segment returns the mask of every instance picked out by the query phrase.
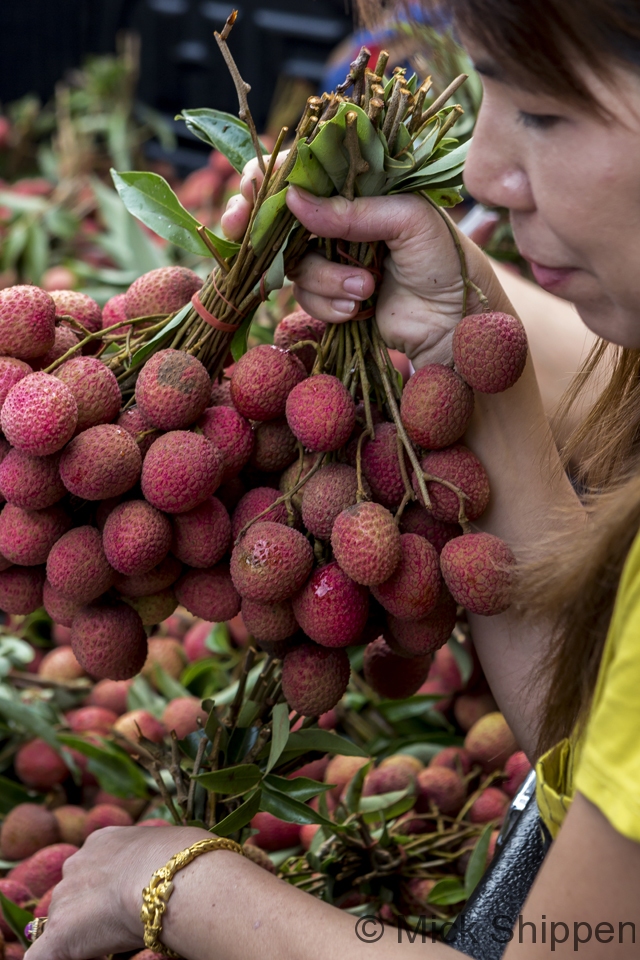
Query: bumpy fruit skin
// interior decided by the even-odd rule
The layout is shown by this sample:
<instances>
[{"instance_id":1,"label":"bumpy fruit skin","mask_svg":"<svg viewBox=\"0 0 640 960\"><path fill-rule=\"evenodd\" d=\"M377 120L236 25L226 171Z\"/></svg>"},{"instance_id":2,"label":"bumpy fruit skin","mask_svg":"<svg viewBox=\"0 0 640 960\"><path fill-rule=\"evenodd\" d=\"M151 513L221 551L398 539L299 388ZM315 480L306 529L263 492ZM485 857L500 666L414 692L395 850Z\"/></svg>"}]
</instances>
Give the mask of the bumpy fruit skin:
<instances>
[{"instance_id":1,"label":"bumpy fruit skin","mask_svg":"<svg viewBox=\"0 0 640 960\"><path fill-rule=\"evenodd\" d=\"M147 658L141 672L145 678L153 682L155 677L155 668L159 665L172 679L178 679L186 665L186 657L180 641L172 637L162 637L154 636L149 638Z\"/></svg>"},{"instance_id":2,"label":"bumpy fruit skin","mask_svg":"<svg viewBox=\"0 0 640 960\"><path fill-rule=\"evenodd\" d=\"M65 718L72 732L77 733L81 733L91 731L103 734L108 734L111 728L117 719L118 714L104 707L96 706L83 706L83 707L70 711L66 714Z\"/></svg>"},{"instance_id":3,"label":"bumpy fruit skin","mask_svg":"<svg viewBox=\"0 0 640 960\"><path fill-rule=\"evenodd\" d=\"M64 645L50 650L42 660L38 668L38 675L45 679L60 681L74 680L84 676L85 672L77 660L70 646Z\"/></svg>"},{"instance_id":4,"label":"bumpy fruit skin","mask_svg":"<svg viewBox=\"0 0 640 960\"><path fill-rule=\"evenodd\" d=\"M180 697L168 702L162 715L162 721L168 732L175 731L178 739L182 739L190 733L195 732L206 723L208 715L202 708L199 700L194 697Z\"/></svg>"},{"instance_id":5,"label":"bumpy fruit skin","mask_svg":"<svg viewBox=\"0 0 640 960\"><path fill-rule=\"evenodd\" d=\"M74 438L63 451L60 466L60 474L67 490L79 497L92 501L116 497L132 488L140 477L142 460L139 448L128 432L113 424L101 424L85 431Z\"/></svg>"},{"instance_id":6,"label":"bumpy fruit skin","mask_svg":"<svg viewBox=\"0 0 640 960\"><path fill-rule=\"evenodd\" d=\"M86 702L88 704L106 709L118 715L119 716L127 711L127 702L128 692L131 684L130 681L122 681L102 680L95 684Z\"/></svg>"},{"instance_id":7,"label":"bumpy fruit skin","mask_svg":"<svg viewBox=\"0 0 640 960\"><path fill-rule=\"evenodd\" d=\"M365 648L363 667L364 675L367 682L380 696L392 699L402 699L414 695L427 677L432 659L429 655L408 659L395 654L381 635Z\"/></svg>"},{"instance_id":8,"label":"bumpy fruit skin","mask_svg":"<svg viewBox=\"0 0 640 960\"><path fill-rule=\"evenodd\" d=\"M46 580L43 587L42 603L47 613L56 625L69 628L79 605L67 598L57 590Z\"/></svg>"},{"instance_id":9,"label":"bumpy fruit skin","mask_svg":"<svg viewBox=\"0 0 640 960\"><path fill-rule=\"evenodd\" d=\"M279 489L281 493L289 493L309 472L318 458L319 454L305 453L304 452L302 466L298 460L294 461L281 475L279 483ZM304 484L292 497L291 502L296 509L300 511L306 487Z\"/></svg>"},{"instance_id":10,"label":"bumpy fruit skin","mask_svg":"<svg viewBox=\"0 0 640 960\"><path fill-rule=\"evenodd\" d=\"M448 640L455 626L457 609L456 604L448 590L443 587L435 606L427 616L417 620L408 620L389 615L387 619L389 636L388 640L394 652L406 657L423 656L435 652Z\"/></svg>"},{"instance_id":11,"label":"bumpy fruit skin","mask_svg":"<svg viewBox=\"0 0 640 960\"><path fill-rule=\"evenodd\" d=\"M177 558L190 567L202 569L213 566L221 560L230 545L231 537L231 521L225 508L216 497L212 497L190 511L174 516L172 523L172 536L171 551Z\"/></svg>"},{"instance_id":12,"label":"bumpy fruit skin","mask_svg":"<svg viewBox=\"0 0 640 960\"><path fill-rule=\"evenodd\" d=\"M415 807L417 813L428 813L431 809L431 804L435 805L438 810L445 815L454 816L462 809L466 796L466 786L461 776L453 770L445 767L434 767L430 766L418 774L417 780L418 794Z\"/></svg>"},{"instance_id":13,"label":"bumpy fruit skin","mask_svg":"<svg viewBox=\"0 0 640 960\"><path fill-rule=\"evenodd\" d=\"M423 537L431 543L439 555L448 541L462 534L462 529L458 523L448 523L438 520L419 503L411 503L402 515L400 526L401 533L411 533Z\"/></svg>"},{"instance_id":14,"label":"bumpy fruit skin","mask_svg":"<svg viewBox=\"0 0 640 960\"><path fill-rule=\"evenodd\" d=\"M527 757L523 751L517 751L509 757L504 766L504 772L508 779L502 784L502 789L512 800L531 771L531 765Z\"/></svg>"},{"instance_id":15,"label":"bumpy fruit skin","mask_svg":"<svg viewBox=\"0 0 640 960\"><path fill-rule=\"evenodd\" d=\"M101 329L102 321L102 312L96 301L86 294L72 290L55 290L50 294L55 304L56 317L70 316L82 324L91 334Z\"/></svg>"},{"instance_id":16,"label":"bumpy fruit skin","mask_svg":"<svg viewBox=\"0 0 640 960\"><path fill-rule=\"evenodd\" d=\"M401 544L401 560L391 577L382 583L371 588L373 595L384 608L395 617L406 620L418 620L430 613L435 607L440 594L442 583L437 553L434 547L424 539L414 534L402 534L400 538Z\"/></svg>"},{"instance_id":17,"label":"bumpy fruit skin","mask_svg":"<svg viewBox=\"0 0 640 960\"><path fill-rule=\"evenodd\" d=\"M25 362L11 356L3 357L0 357L0 407L1 407L8 393L13 386L33 371L31 366Z\"/></svg>"},{"instance_id":18,"label":"bumpy fruit skin","mask_svg":"<svg viewBox=\"0 0 640 960\"><path fill-rule=\"evenodd\" d=\"M47 456L36 457L17 449L11 449L0 464L0 489L7 502L26 510L41 510L54 505L65 495L66 491L59 474L60 453Z\"/></svg>"},{"instance_id":19,"label":"bumpy fruit skin","mask_svg":"<svg viewBox=\"0 0 640 960\"><path fill-rule=\"evenodd\" d=\"M404 389L401 402L401 418L409 436L415 443L426 449L441 449L454 443L464 434L474 409L473 391L461 377L448 367L438 364L431 364L424 367L411 377Z\"/></svg>"},{"instance_id":20,"label":"bumpy fruit skin","mask_svg":"<svg viewBox=\"0 0 640 960\"><path fill-rule=\"evenodd\" d=\"M108 561L116 571L127 576L148 573L165 558L171 545L172 533L171 523L166 516L145 501L135 500L123 503L115 507L106 520L103 531L103 547Z\"/></svg>"},{"instance_id":21,"label":"bumpy fruit skin","mask_svg":"<svg viewBox=\"0 0 640 960\"><path fill-rule=\"evenodd\" d=\"M207 570L190 570L181 577L174 587L179 603L193 615L212 622L223 622L231 619L239 613L241 602L240 596L233 583L228 564L222 563Z\"/></svg>"},{"instance_id":22,"label":"bumpy fruit skin","mask_svg":"<svg viewBox=\"0 0 640 960\"><path fill-rule=\"evenodd\" d=\"M71 530L58 540L51 550L47 562L47 578L52 587L73 603L80 605L86 604L94 600L113 586L115 578L115 572L108 562L104 550L101 536L98 530L89 526L82 526Z\"/></svg>"},{"instance_id":23,"label":"bumpy fruit skin","mask_svg":"<svg viewBox=\"0 0 640 960\"><path fill-rule=\"evenodd\" d=\"M527 338L524 326L518 318L499 312L490 312L466 317L455 328L452 345L454 362L459 373L473 389L483 393L493 394L504 391L514 385L520 377L525 367L528 351Z\"/></svg>"},{"instance_id":24,"label":"bumpy fruit skin","mask_svg":"<svg viewBox=\"0 0 640 960\"><path fill-rule=\"evenodd\" d=\"M317 643L327 647L344 647L358 641L364 631L369 611L369 598L367 589L350 579L337 563L333 562L315 570L300 592L293 599L293 612L304 633Z\"/></svg>"},{"instance_id":25,"label":"bumpy fruit skin","mask_svg":"<svg viewBox=\"0 0 640 960\"><path fill-rule=\"evenodd\" d=\"M181 562L170 554L159 564L148 573L126 577L122 576L116 576L115 585L119 593L126 598L145 597L162 591L173 585L180 576L183 569Z\"/></svg>"},{"instance_id":26,"label":"bumpy fruit skin","mask_svg":"<svg viewBox=\"0 0 640 960\"><path fill-rule=\"evenodd\" d=\"M270 345L261 345L251 349L240 358L234 366L231 378L231 398L237 410L248 419L262 421L276 419L284 415L287 398L292 389L306 377L306 371L300 360L292 353Z\"/></svg>"},{"instance_id":27,"label":"bumpy fruit skin","mask_svg":"<svg viewBox=\"0 0 640 960\"><path fill-rule=\"evenodd\" d=\"M415 787L416 772L404 767L393 768L387 767L376 767L365 776L362 792L362 796L373 796Z\"/></svg>"},{"instance_id":28,"label":"bumpy fruit skin","mask_svg":"<svg viewBox=\"0 0 640 960\"><path fill-rule=\"evenodd\" d=\"M143 459L154 441L160 436L159 432L149 425L144 419L138 408L134 405L120 415L117 420L117 425L125 430L131 435L138 445Z\"/></svg>"},{"instance_id":29,"label":"bumpy fruit skin","mask_svg":"<svg viewBox=\"0 0 640 960\"><path fill-rule=\"evenodd\" d=\"M207 407L211 388L209 376L203 364L194 357L176 349L165 349L157 352L145 363L136 381L135 394L137 405L144 419L153 426L163 430L174 430L186 428L196 421Z\"/></svg>"},{"instance_id":30,"label":"bumpy fruit skin","mask_svg":"<svg viewBox=\"0 0 640 960\"><path fill-rule=\"evenodd\" d=\"M162 622L173 614L178 606L178 600L172 587L151 594L134 598L125 598L126 602L138 613L144 626L153 626Z\"/></svg>"},{"instance_id":31,"label":"bumpy fruit skin","mask_svg":"<svg viewBox=\"0 0 640 960\"><path fill-rule=\"evenodd\" d=\"M287 467L297 458L297 441L290 429L286 420L282 418L257 424L254 430L254 445L250 459L251 466L258 470L268 473L280 472Z\"/></svg>"},{"instance_id":32,"label":"bumpy fruit skin","mask_svg":"<svg viewBox=\"0 0 640 960\"><path fill-rule=\"evenodd\" d=\"M485 471L477 457L465 447L459 444L444 450L431 452L422 459L421 468L426 473L449 482L459 488L466 496L464 507L466 518L470 521L478 519L486 510L490 497L489 481ZM436 519L450 523L457 523L459 515L459 499L456 493L439 483L432 481L427 484L433 514ZM413 485L421 504L422 497L414 474Z\"/></svg>"},{"instance_id":33,"label":"bumpy fruit skin","mask_svg":"<svg viewBox=\"0 0 640 960\"><path fill-rule=\"evenodd\" d=\"M205 437L217 447L223 459L224 465L224 470L222 478L223 483L236 476L239 472L248 462L254 447L254 433L249 422L231 406L221 405L208 407L197 422Z\"/></svg>"},{"instance_id":34,"label":"bumpy fruit skin","mask_svg":"<svg viewBox=\"0 0 640 960\"><path fill-rule=\"evenodd\" d=\"M268 812L264 811L256 814L251 821L250 826L259 831L251 837L251 844L270 852L297 846L299 842L300 826L296 824L288 823L280 820Z\"/></svg>"},{"instance_id":35,"label":"bumpy fruit skin","mask_svg":"<svg viewBox=\"0 0 640 960\"><path fill-rule=\"evenodd\" d=\"M307 530L320 539L329 541L335 520L344 509L355 504L357 499L357 474L355 469L347 464L336 463L324 466L311 478L303 488L304 494L302 509L302 520Z\"/></svg>"},{"instance_id":36,"label":"bumpy fruit skin","mask_svg":"<svg viewBox=\"0 0 640 960\"><path fill-rule=\"evenodd\" d=\"M36 566L45 563L52 547L61 536L68 531L72 521L70 516L59 506L54 506L38 511L26 511L7 502L0 513L0 553L13 563L23 566Z\"/></svg>"},{"instance_id":37,"label":"bumpy fruit skin","mask_svg":"<svg viewBox=\"0 0 640 960\"><path fill-rule=\"evenodd\" d=\"M316 452L325 452L337 450L347 442L354 428L356 420L356 411L354 402L350 394L338 378L327 374L320 374L309 378L296 386L290 393L286 402L286 417L292 432L305 447Z\"/></svg>"},{"instance_id":38,"label":"bumpy fruit skin","mask_svg":"<svg viewBox=\"0 0 640 960\"><path fill-rule=\"evenodd\" d=\"M456 538L444 546L440 559L441 567L444 579L455 600L472 613L488 616L499 614L510 606L515 558L506 543L499 538L486 533L478 533Z\"/></svg>"},{"instance_id":39,"label":"bumpy fruit skin","mask_svg":"<svg viewBox=\"0 0 640 960\"><path fill-rule=\"evenodd\" d=\"M429 764L429 768L440 767L445 767L465 776L469 773L472 765L471 759L468 753L463 747L454 746L444 748L432 758Z\"/></svg>"},{"instance_id":40,"label":"bumpy fruit skin","mask_svg":"<svg viewBox=\"0 0 640 960\"><path fill-rule=\"evenodd\" d=\"M306 580L313 566L313 551L309 543L301 533L289 527L268 521L257 521L247 532L233 550L230 568L234 585L241 596L261 602L280 602L293 596Z\"/></svg>"},{"instance_id":41,"label":"bumpy fruit skin","mask_svg":"<svg viewBox=\"0 0 640 960\"><path fill-rule=\"evenodd\" d=\"M33 285L17 285L0 290L0 354L26 360L44 355L53 344L54 339L56 307L51 295Z\"/></svg>"},{"instance_id":42,"label":"bumpy fruit skin","mask_svg":"<svg viewBox=\"0 0 640 960\"><path fill-rule=\"evenodd\" d=\"M282 318L274 332L274 343L278 348L289 349L295 344L305 340L320 343L327 326L325 322L314 318L302 310L298 310ZM310 374L317 357L317 350L309 344L294 351Z\"/></svg>"},{"instance_id":43,"label":"bumpy fruit skin","mask_svg":"<svg viewBox=\"0 0 640 960\"><path fill-rule=\"evenodd\" d=\"M480 763L486 773L501 769L513 753L518 749L515 738L504 717L498 710L485 715L478 720L467 734L464 742L464 746L474 762Z\"/></svg>"},{"instance_id":44,"label":"bumpy fruit skin","mask_svg":"<svg viewBox=\"0 0 640 960\"><path fill-rule=\"evenodd\" d=\"M126 306L126 301L127 297L126 293L121 293L109 298L104 305L102 309L101 325L102 329L106 329L127 319ZM126 328L123 326L116 332L121 332Z\"/></svg>"},{"instance_id":45,"label":"bumpy fruit skin","mask_svg":"<svg viewBox=\"0 0 640 960\"><path fill-rule=\"evenodd\" d=\"M249 633L260 642L277 643L285 640L294 635L300 629L294 614L292 604L288 601L267 604L247 599L243 599L241 609L242 619Z\"/></svg>"},{"instance_id":46,"label":"bumpy fruit skin","mask_svg":"<svg viewBox=\"0 0 640 960\"><path fill-rule=\"evenodd\" d=\"M62 757L46 742L39 738L31 741L19 748L15 756L14 763L15 771L20 781L28 786L38 790L46 791L63 782L69 776L69 771Z\"/></svg>"},{"instance_id":47,"label":"bumpy fruit skin","mask_svg":"<svg viewBox=\"0 0 640 960\"><path fill-rule=\"evenodd\" d=\"M233 513L231 528L232 539L234 542L245 525L260 514L275 502L280 496L279 492L270 487L255 487L247 492L240 500ZM281 503L265 514L262 520L283 524L287 523L288 517L285 503Z\"/></svg>"},{"instance_id":48,"label":"bumpy fruit skin","mask_svg":"<svg viewBox=\"0 0 640 960\"><path fill-rule=\"evenodd\" d=\"M373 499L389 509L399 507L405 493L404 482L398 457L403 456L406 464L406 453L398 447L396 426L391 423L383 423L375 426L375 438L364 442L362 449L362 471L371 488Z\"/></svg>"},{"instance_id":49,"label":"bumpy fruit skin","mask_svg":"<svg viewBox=\"0 0 640 960\"><path fill-rule=\"evenodd\" d=\"M57 843L42 849L12 870L10 876L18 882L24 883L35 897L41 897L50 889L60 882L62 878L62 869L65 862L78 851L78 847L64 843Z\"/></svg>"},{"instance_id":50,"label":"bumpy fruit skin","mask_svg":"<svg viewBox=\"0 0 640 960\"><path fill-rule=\"evenodd\" d=\"M224 469L223 459L216 446L203 436L185 431L173 431L158 438L151 446L145 458L142 470L141 482L143 495L157 509L174 514L185 513L194 508L211 496L220 484Z\"/></svg>"},{"instance_id":51,"label":"bumpy fruit skin","mask_svg":"<svg viewBox=\"0 0 640 960\"><path fill-rule=\"evenodd\" d=\"M229 379L224 379L220 381L215 380L212 382L209 407L227 406L235 409L231 397L231 384Z\"/></svg>"},{"instance_id":52,"label":"bumpy fruit skin","mask_svg":"<svg viewBox=\"0 0 640 960\"><path fill-rule=\"evenodd\" d=\"M38 850L60 841L60 833L57 821L53 814L40 804L30 803L22 803L11 809L4 819L0 833L0 847L4 860L22 860L28 858Z\"/></svg>"},{"instance_id":53,"label":"bumpy fruit skin","mask_svg":"<svg viewBox=\"0 0 640 960\"><path fill-rule=\"evenodd\" d=\"M0 609L6 613L26 615L32 613L42 605L43 586L45 579L45 568L40 566L34 567L24 567L14 566L0 572Z\"/></svg>"},{"instance_id":54,"label":"bumpy fruit skin","mask_svg":"<svg viewBox=\"0 0 640 960\"><path fill-rule=\"evenodd\" d=\"M53 346L42 356L32 361L34 370L44 370L67 353L73 347L79 343L79 338L70 328L63 324L58 324L55 328L55 334Z\"/></svg>"},{"instance_id":55,"label":"bumpy fruit skin","mask_svg":"<svg viewBox=\"0 0 640 960\"><path fill-rule=\"evenodd\" d=\"M290 707L305 716L318 716L334 707L346 692L350 675L350 665L346 651L339 649L330 649L310 643L302 643L287 653L284 659L282 671L282 687L283 693Z\"/></svg>"},{"instance_id":56,"label":"bumpy fruit skin","mask_svg":"<svg viewBox=\"0 0 640 960\"><path fill-rule=\"evenodd\" d=\"M342 568L357 583L368 585L380 584L389 579L399 565L401 558L401 543L400 534L391 513L379 504L368 502L362 502L344 510L337 518L334 523L331 536L331 543L335 557Z\"/></svg>"},{"instance_id":57,"label":"bumpy fruit skin","mask_svg":"<svg viewBox=\"0 0 640 960\"><path fill-rule=\"evenodd\" d=\"M155 269L144 274L131 285L126 293L126 314L128 319L153 315L174 313L191 300L191 296L202 287L202 280L190 269L178 266L170 266Z\"/></svg>"},{"instance_id":58,"label":"bumpy fruit skin","mask_svg":"<svg viewBox=\"0 0 640 960\"><path fill-rule=\"evenodd\" d=\"M55 371L55 376L68 386L75 398L78 408L78 419L76 427L77 434L91 427L113 421L118 415L122 400L120 389L114 374L101 360L87 356L70 358Z\"/></svg>"},{"instance_id":59,"label":"bumpy fruit skin","mask_svg":"<svg viewBox=\"0 0 640 960\"><path fill-rule=\"evenodd\" d=\"M78 660L90 675L100 679L126 680L136 675L143 666L147 653L147 638L141 619L131 607L124 603L108 604L82 607L74 618L71 629L71 645Z\"/></svg>"},{"instance_id":60,"label":"bumpy fruit skin","mask_svg":"<svg viewBox=\"0 0 640 960\"><path fill-rule=\"evenodd\" d=\"M495 787L487 787L477 799L473 803L469 811L469 819L471 823L482 824L495 820L501 823L504 818L510 802L509 798L499 789Z\"/></svg>"},{"instance_id":61,"label":"bumpy fruit skin","mask_svg":"<svg viewBox=\"0 0 640 960\"><path fill-rule=\"evenodd\" d=\"M97 830L111 826L133 826L133 820L130 814L125 810L111 804L98 804L90 810L87 814L84 827L84 839Z\"/></svg>"},{"instance_id":62,"label":"bumpy fruit skin","mask_svg":"<svg viewBox=\"0 0 640 960\"><path fill-rule=\"evenodd\" d=\"M35 372L24 377L9 392L2 407L0 421L3 433L12 446L36 456L53 454L64 447L75 431L78 415L77 405L71 390L56 377L42 372Z\"/></svg>"}]
</instances>

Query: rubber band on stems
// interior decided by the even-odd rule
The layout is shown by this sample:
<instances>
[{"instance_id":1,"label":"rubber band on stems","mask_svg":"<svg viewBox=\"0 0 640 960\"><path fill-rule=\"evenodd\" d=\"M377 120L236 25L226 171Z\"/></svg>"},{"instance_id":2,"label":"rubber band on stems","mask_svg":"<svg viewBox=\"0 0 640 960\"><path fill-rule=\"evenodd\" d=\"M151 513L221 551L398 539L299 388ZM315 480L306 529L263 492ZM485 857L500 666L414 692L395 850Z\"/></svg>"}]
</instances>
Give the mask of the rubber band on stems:
<instances>
[{"instance_id":1,"label":"rubber band on stems","mask_svg":"<svg viewBox=\"0 0 640 960\"><path fill-rule=\"evenodd\" d=\"M191 302L198 315L208 324L212 327L222 332L232 333L236 331L242 322L242 317L237 324L229 324L221 321L208 311L201 301L197 291L191 298Z\"/></svg>"}]
</instances>

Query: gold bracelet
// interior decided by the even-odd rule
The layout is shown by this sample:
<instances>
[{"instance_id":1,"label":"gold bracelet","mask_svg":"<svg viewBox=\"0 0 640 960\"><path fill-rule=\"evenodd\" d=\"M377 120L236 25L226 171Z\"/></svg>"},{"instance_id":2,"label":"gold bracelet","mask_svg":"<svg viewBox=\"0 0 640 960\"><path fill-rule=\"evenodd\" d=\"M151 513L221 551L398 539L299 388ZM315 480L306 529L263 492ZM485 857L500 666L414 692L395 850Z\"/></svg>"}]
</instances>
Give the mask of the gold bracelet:
<instances>
[{"instance_id":1,"label":"gold bracelet","mask_svg":"<svg viewBox=\"0 0 640 960\"><path fill-rule=\"evenodd\" d=\"M212 838L199 841L178 853L152 875L149 886L144 888L142 894L143 904L139 915L144 926L144 943L146 948L156 953L172 958L180 958L179 954L162 944L160 939L163 919L173 888L173 879L176 873L202 854L213 850L224 849L243 855L242 846L229 838Z\"/></svg>"}]
</instances>

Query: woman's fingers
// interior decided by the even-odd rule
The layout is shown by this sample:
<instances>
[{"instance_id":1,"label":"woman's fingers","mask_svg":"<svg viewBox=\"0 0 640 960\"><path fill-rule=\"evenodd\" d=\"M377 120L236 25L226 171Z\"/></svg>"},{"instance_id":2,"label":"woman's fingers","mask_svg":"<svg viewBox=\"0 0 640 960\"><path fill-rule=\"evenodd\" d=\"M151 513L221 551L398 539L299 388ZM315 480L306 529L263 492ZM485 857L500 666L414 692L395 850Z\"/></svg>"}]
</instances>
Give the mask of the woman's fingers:
<instances>
[{"instance_id":1,"label":"woman's fingers","mask_svg":"<svg viewBox=\"0 0 640 960\"><path fill-rule=\"evenodd\" d=\"M375 280L368 271L349 265L342 265L330 262L318 254L310 254L289 274L294 283L294 295L301 306L309 313L319 319L336 323L350 319L359 311L361 302L373 294L375 287Z\"/></svg>"},{"instance_id":2,"label":"woman's fingers","mask_svg":"<svg viewBox=\"0 0 640 960\"><path fill-rule=\"evenodd\" d=\"M221 228L226 237L231 240L240 241L244 234L248 225L252 208L252 204L244 198L241 194L237 194L230 199L224 212L221 218Z\"/></svg>"}]
</instances>

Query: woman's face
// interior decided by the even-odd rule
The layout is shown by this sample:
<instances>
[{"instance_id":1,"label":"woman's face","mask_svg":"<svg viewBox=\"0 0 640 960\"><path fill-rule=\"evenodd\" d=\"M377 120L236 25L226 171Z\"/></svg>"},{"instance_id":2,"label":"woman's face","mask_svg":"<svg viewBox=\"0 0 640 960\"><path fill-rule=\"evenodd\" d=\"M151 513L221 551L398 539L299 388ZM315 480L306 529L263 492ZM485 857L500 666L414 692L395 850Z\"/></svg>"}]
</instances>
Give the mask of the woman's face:
<instances>
[{"instance_id":1,"label":"woman's face","mask_svg":"<svg viewBox=\"0 0 640 960\"><path fill-rule=\"evenodd\" d=\"M549 291L574 303L587 326L603 338L626 347L640 347L640 76L630 70L615 69L615 85L606 85L593 74L585 77L598 100L611 116L605 120L594 112L551 97L518 88L501 75L499 63L469 42L467 47L483 79L484 97L465 173L465 183L470 193L480 202L508 208L519 252L530 262L537 281Z\"/></svg>"}]
</instances>

